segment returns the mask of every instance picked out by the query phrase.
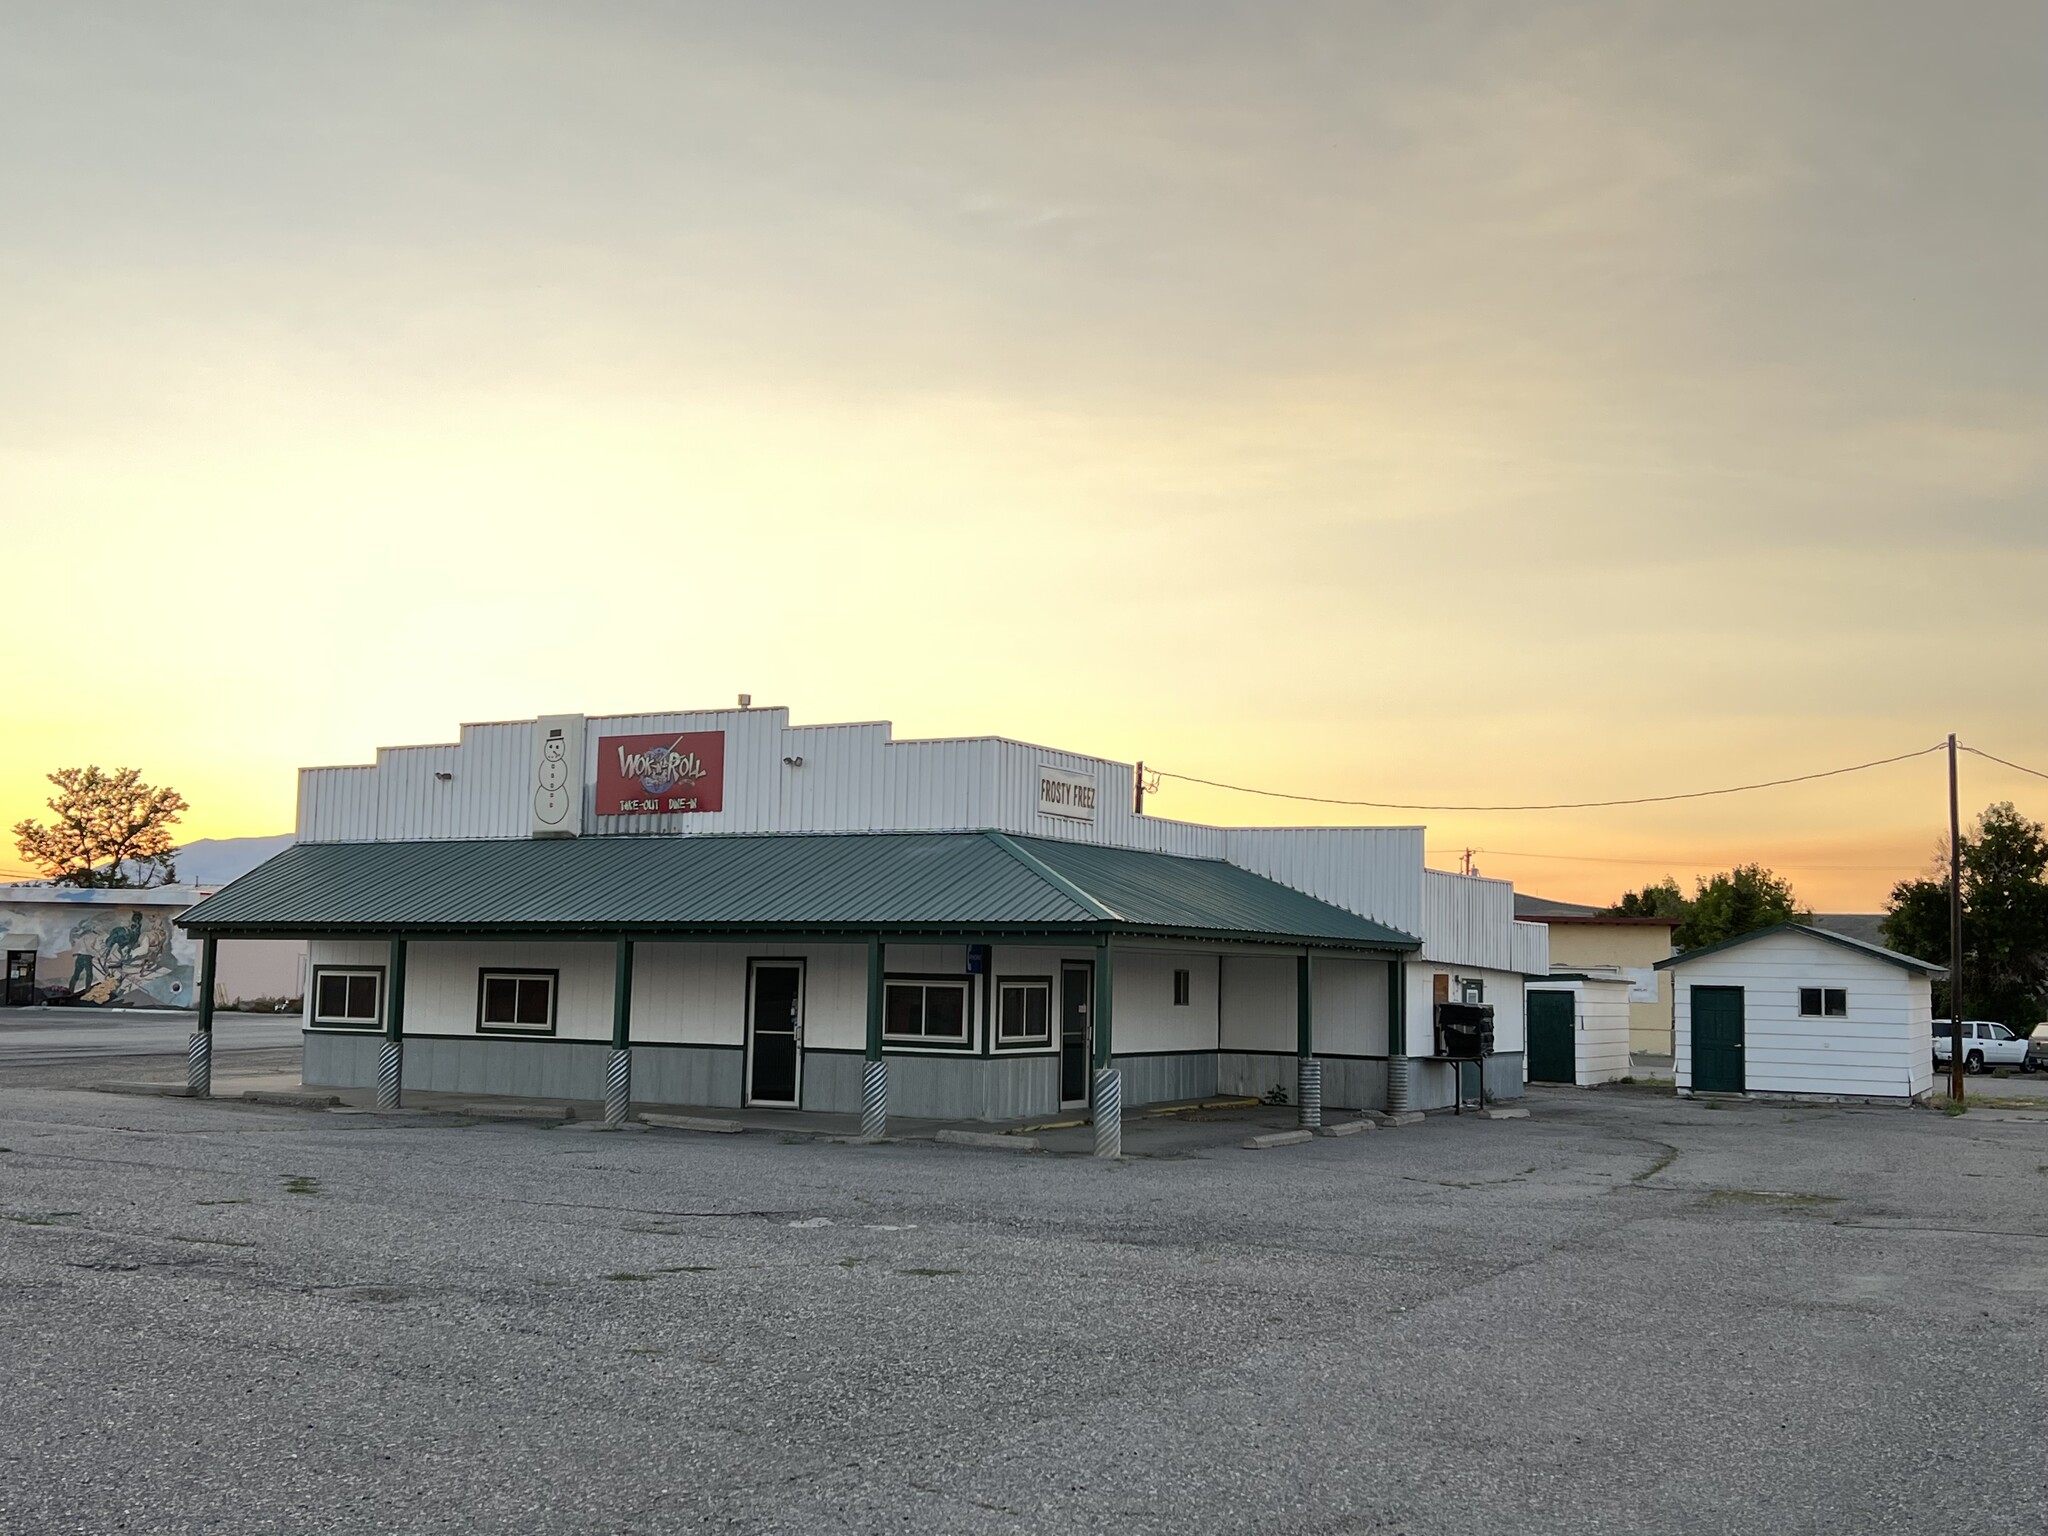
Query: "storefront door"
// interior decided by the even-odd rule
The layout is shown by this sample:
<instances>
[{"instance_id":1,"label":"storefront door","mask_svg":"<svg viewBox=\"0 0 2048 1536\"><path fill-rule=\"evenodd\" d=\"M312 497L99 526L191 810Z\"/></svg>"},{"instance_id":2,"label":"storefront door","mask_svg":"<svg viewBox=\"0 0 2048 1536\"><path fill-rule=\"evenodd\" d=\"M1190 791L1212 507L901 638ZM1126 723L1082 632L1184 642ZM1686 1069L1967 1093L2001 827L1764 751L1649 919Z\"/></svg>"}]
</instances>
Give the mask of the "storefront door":
<instances>
[{"instance_id":1,"label":"storefront door","mask_svg":"<svg viewBox=\"0 0 2048 1536\"><path fill-rule=\"evenodd\" d=\"M800 1101L802 1042L803 963L796 960L755 960L749 962L749 1003L747 1045L747 1103L794 1108Z\"/></svg>"},{"instance_id":2,"label":"storefront door","mask_svg":"<svg viewBox=\"0 0 2048 1536\"><path fill-rule=\"evenodd\" d=\"M29 1006L35 1002L35 978L37 950L8 950L6 954L4 990L0 990L0 1006Z\"/></svg>"},{"instance_id":3,"label":"storefront door","mask_svg":"<svg viewBox=\"0 0 2048 1536\"><path fill-rule=\"evenodd\" d=\"M1084 1106L1090 1102L1091 1066L1090 1056L1091 1044L1090 1015L1093 980L1093 965L1084 961L1063 964L1061 973L1060 1038L1061 1103L1063 1108Z\"/></svg>"}]
</instances>

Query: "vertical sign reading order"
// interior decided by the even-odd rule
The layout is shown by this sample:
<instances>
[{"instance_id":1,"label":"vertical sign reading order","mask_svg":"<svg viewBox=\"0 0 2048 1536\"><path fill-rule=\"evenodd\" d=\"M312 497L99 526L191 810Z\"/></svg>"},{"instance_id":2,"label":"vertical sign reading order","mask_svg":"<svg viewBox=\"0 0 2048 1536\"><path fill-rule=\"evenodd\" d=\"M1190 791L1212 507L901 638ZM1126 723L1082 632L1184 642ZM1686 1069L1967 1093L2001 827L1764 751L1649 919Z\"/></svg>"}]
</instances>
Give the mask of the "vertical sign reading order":
<instances>
[{"instance_id":1,"label":"vertical sign reading order","mask_svg":"<svg viewBox=\"0 0 2048 1536\"><path fill-rule=\"evenodd\" d=\"M1038 811L1042 815L1092 823L1096 820L1097 781L1094 775L1077 773L1041 764L1038 770L1039 794Z\"/></svg>"},{"instance_id":2,"label":"vertical sign reading order","mask_svg":"<svg viewBox=\"0 0 2048 1536\"><path fill-rule=\"evenodd\" d=\"M535 723L535 744L532 769L531 836L538 838L579 836L582 829L582 803L585 721L582 715L541 716Z\"/></svg>"},{"instance_id":3,"label":"vertical sign reading order","mask_svg":"<svg viewBox=\"0 0 2048 1536\"><path fill-rule=\"evenodd\" d=\"M724 731L601 737L598 743L595 814L601 816L716 812L721 811L725 754Z\"/></svg>"}]
</instances>

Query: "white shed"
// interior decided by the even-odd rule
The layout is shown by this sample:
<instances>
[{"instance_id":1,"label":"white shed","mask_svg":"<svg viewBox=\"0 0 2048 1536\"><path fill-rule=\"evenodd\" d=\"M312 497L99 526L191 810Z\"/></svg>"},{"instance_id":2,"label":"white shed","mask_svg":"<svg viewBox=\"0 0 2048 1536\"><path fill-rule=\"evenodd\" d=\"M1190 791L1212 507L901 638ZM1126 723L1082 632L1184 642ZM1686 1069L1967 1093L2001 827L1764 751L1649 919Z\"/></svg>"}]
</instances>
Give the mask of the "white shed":
<instances>
[{"instance_id":1,"label":"white shed","mask_svg":"<svg viewBox=\"0 0 2048 1536\"><path fill-rule=\"evenodd\" d=\"M1630 978L1617 970L1559 970L1542 979L1527 982L1528 1072L1530 1080L1569 1083L1582 1087L1617 1081L1630 1073Z\"/></svg>"},{"instance_id":2,"label":"white shed","mask_svg":"<svg viewBox=\"0 0 2048 1536\"><path fill-rule=\"evenodd\" d=\"M1946 974L1940 966L1857 939L1797 924L1781 924L1675 956L1656 967L1673 973L1675 1010L1675 1078L1679 1093L1720 1092L1906 1102L1932 1091L1931 981Z\"/></svg>"}]
</instances>

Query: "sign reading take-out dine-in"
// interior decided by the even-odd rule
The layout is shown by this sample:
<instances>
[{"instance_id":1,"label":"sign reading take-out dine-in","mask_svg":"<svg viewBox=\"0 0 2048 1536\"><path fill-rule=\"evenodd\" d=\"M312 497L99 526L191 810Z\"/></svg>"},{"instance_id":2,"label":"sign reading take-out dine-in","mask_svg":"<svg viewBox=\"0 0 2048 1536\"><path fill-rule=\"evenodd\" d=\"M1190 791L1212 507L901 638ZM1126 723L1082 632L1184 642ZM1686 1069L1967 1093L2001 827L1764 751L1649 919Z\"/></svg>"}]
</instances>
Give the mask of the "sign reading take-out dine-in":
<instances>
[{"instance_id":1,"label":"sign reading take-out dine-in","mask_svg":"<svg viewBox=\"0 0 2048 1536\"><path fill-rule=\"evenodd\" d=\"M595 813L600 816L721 811L725 752L725 732L705 732L601 737L598 745Z\"/></svg>"}]
</instances>

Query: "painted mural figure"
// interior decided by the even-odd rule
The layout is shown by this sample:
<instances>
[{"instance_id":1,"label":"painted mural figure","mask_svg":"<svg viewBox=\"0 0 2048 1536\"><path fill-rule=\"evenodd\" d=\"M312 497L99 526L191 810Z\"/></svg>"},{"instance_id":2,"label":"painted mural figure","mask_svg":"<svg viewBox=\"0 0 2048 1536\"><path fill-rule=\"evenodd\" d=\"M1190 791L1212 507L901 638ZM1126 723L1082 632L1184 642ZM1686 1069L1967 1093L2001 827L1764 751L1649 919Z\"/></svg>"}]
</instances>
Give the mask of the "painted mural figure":
<instances>
[{"instance_id":1,"label":"painted mural figure","mask_svg":"<svg viewBox=\"0 0 2048 1536\"><path fill-rule=\"evenodd\" d=\"M132 909L125 912L96 912L70 922L64 947L50 946L38 960L43 983L75 1003L175 1006L186 1002L192 968L175 957L170 913Z\"/></svg>"}]
</instances>

